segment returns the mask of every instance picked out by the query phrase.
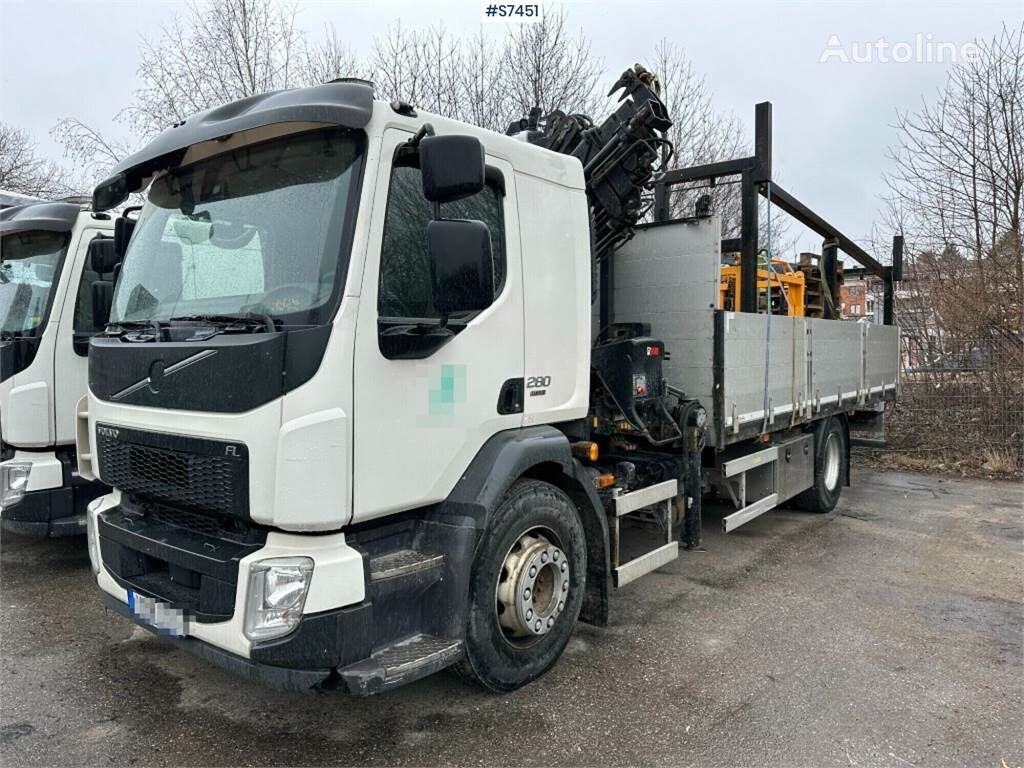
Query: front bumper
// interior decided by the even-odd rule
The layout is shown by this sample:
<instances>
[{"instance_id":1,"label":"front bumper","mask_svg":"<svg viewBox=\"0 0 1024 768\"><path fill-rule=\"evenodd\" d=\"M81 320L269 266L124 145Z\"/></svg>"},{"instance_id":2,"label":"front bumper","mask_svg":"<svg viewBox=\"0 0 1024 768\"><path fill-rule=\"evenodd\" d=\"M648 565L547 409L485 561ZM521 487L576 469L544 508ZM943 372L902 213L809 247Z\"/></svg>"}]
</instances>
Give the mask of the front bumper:
<instances>
[{"instance_id":1,"label":"front bumper","mask_svg":"<svg viewBox=\"0 0 1024 768\"><path fill-rule=\"evenodd\" d=\"M94 551L101 554L96 578L106 604L149 630L157 632L132 614L128 606L127 589L181 609L190 617L186 637L176 640L182 647L248 679L292 690L339 687L329 681L337 676L335 671L371 656L372 605L365 599L365 566L361 553L346 544L342 534L311 537L270 531L263 542L238 549L194 530L176 532L165 525L151 530L117 525L122 511L119 493L99 499L89 510ZM315 561L301 621L295 629L283 637L252 643L243 632L250 567L261 560L302 554ZM209 610L226 588L230 588L230 605Z\"/></svg>"},{"instance_id":2,"label":"front bumper","mask_svg":"<svg viewBox=\"0 0 1024 768\"><path fill-rule=\"evenodd\" d=\"M53 453L17 452L11 461L27 462L33 465L29 478L28 490L17 504L0 509L0 527L8 531L28 535L53 537L84 534L86 530L86 509L89 503L107 491L107 487L100 483L87 481L78 476L70 457Z\"/></svg>"},{"instance_id":3,"label":"front bumper","mask_svg":"<svg viewBox=\"0 0 1024 768\"><path fill-rule=\"evenodd\" d=\"M164 639L218 667L252 682L283 690L302 692L328 691L338 689L338 676L332 667L296 669L264 661L250 659L230 652L194 637L173 637L159 635ZM102 593L102 600L105 607L157 635L153 628L143 622L130 611L126 603L107 593ZM307 643L316 639L310 636L299 640L299 634L308 619L304 619L294 634L284 639L284 643L278 642L277 651L287 653L287 647L296 642ZM319 641L329 640L328 636L320 636Z\"/></svg>"}]
</instances>

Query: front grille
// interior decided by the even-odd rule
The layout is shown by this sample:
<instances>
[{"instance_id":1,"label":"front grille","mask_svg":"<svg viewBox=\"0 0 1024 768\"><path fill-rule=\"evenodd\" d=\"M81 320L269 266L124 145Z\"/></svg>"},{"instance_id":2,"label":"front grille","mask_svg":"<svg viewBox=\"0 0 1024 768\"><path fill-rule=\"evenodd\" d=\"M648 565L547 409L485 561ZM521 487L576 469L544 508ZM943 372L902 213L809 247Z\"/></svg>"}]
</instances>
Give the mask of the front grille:
<instances>
[{"instance_id":1,"label":"front grille","mask_svg":"<svg viewBox=\"0 0 1024 768\"><path fill-rule=\"evenodd\" d=\"M161 502L191 511L228 515L243 519L248 519L248 456L244 446L238 444L98 425L96 432L100 477L105 483L145 501Z\"/></svg>"}]
</instances>

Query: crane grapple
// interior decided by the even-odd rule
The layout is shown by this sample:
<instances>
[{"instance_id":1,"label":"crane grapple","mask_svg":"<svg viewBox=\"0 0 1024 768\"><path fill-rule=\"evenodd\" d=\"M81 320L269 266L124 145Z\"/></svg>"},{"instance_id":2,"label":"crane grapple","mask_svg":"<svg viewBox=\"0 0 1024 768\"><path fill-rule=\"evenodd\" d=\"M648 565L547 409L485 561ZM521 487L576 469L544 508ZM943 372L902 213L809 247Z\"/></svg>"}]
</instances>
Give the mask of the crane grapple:
<instances>
[{"instance_id":1,"label":"crane grapple","mask_svg":"<svg viewBox=\"0 0 1024 768\"><path fill-rule=\"evenodd\" d=\"M506 132L556 152L577 157L583 165L593 226L594 256L597 261L604 259L632 237L633 228L650 207L650 196L646 194L654 178L671 156L673 146L662 134L673 124L659 95L660 89L656 76L638 64L624 72L609 92L609 96L621 90L618 107L599 126L588 116L555 110L545 115L535 107L528 116L512 123Z\"/></svg>"}]
</instances>

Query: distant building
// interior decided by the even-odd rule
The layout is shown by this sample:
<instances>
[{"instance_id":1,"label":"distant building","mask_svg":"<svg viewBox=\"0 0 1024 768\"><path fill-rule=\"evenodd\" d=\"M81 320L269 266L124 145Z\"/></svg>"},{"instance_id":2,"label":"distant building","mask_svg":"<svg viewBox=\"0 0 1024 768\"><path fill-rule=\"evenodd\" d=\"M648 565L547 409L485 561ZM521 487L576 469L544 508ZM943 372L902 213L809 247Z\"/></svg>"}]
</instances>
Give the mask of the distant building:
<instances>
[{"instance_id":1,"label":"distant building","mask_svg":"<svg viewBox=\"0 0 1024 768\"><path fill-rule=\"evenodd\" d=\"M842 319L860 320L866 318L875 322L880 322L881 312L877 291L872 283L879 282L872 276L865 278L858 277L854 278L848 277L840 287L841 310L840 314Z\"/></svg>"},{"instance_id":2,"label":"distant building","mask_svg":"<svg viewBox=\"0 0 1024 768\"><path fill-rule=\"evenodd\" d=\"M840 286L841 301L841 316L845 319L856 319L865 316L866 294L867 294L865 281L861 280L857 280L852 282L846 283Z\"/></svg>"}]
</instances>

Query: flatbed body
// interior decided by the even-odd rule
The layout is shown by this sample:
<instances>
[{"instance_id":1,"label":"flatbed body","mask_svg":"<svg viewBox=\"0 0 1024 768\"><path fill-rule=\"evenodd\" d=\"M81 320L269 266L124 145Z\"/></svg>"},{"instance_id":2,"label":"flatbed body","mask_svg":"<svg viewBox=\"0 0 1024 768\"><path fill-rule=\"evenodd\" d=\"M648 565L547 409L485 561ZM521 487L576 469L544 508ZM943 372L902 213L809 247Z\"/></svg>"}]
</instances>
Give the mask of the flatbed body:
<instances>
[{"instance_id":1,"label":"flatbed body","mask_svg":"<svg viewBox=\"0 0 1024 768\"><path fill-rule=\"evenodd\" d=\"M790 430L838 412L866 409L896 397L898 385L899 328L864 322L736 312L717 309L721 258L721 221L718 215L659 223L641 227L616 255L613 303L615 316L650 324L652 335L662 340L669 354L662 364L667 384L702 402L709 411L708 445L721 449L763 434Z\"/></svg>"}]
</instances>

